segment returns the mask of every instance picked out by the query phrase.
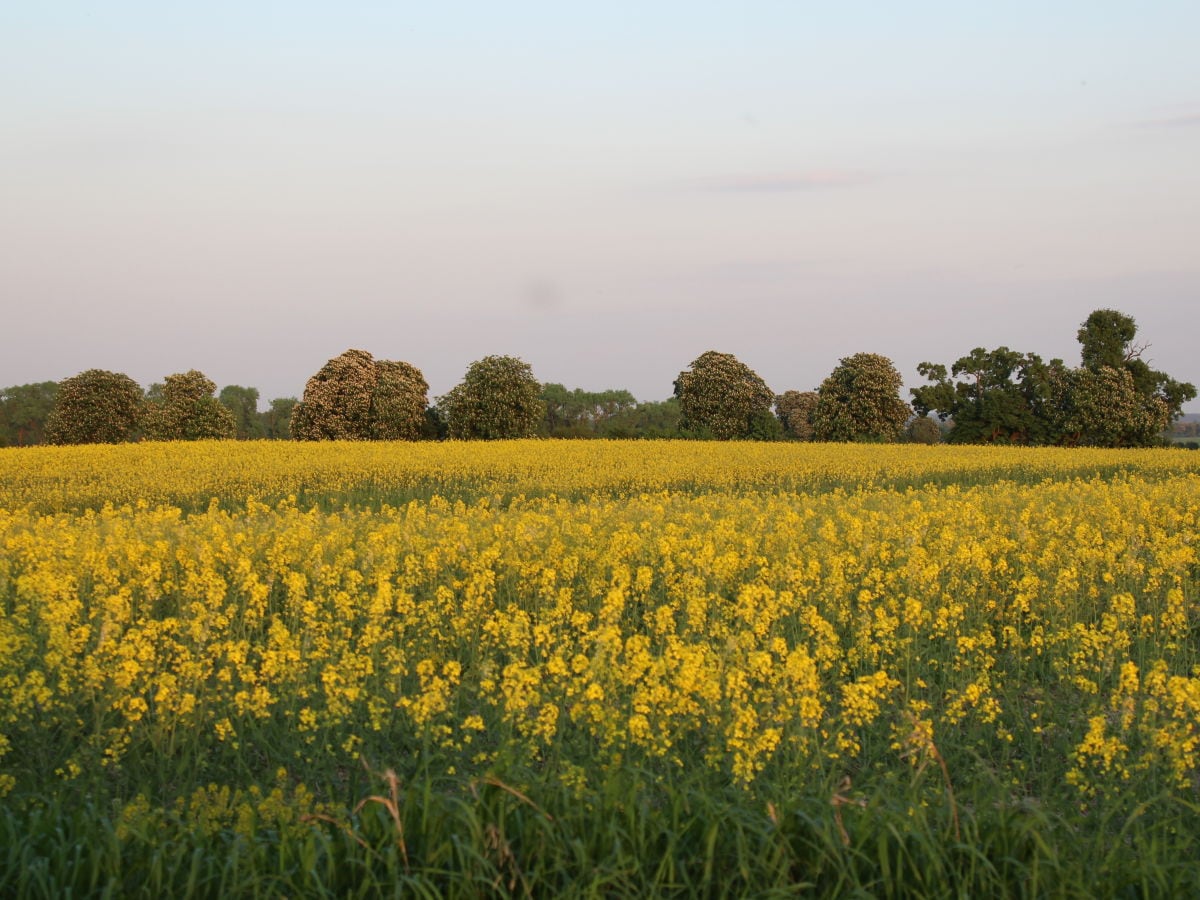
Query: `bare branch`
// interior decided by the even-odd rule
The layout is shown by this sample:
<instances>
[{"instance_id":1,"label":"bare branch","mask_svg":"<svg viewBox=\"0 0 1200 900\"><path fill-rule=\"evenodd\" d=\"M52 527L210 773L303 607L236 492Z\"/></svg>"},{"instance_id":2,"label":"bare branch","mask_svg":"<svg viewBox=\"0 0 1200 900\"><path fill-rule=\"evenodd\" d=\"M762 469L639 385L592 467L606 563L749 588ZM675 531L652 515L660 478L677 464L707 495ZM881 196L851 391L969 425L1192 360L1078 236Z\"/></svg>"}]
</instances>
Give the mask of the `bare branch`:
<instances>
[{"instance_id":1,"label":"bare branch","mask_svg":"<svg viewBox=\"0 0 1200 900\"><path fill-rule=\"evenodd\" d=\"M1140 358L1145 351L1151 346L1149 342L1144 342L1140 343L1131 343L1129 344L1124 357L1124 361L1128 362Z\"/></svg>"}]
</instances>

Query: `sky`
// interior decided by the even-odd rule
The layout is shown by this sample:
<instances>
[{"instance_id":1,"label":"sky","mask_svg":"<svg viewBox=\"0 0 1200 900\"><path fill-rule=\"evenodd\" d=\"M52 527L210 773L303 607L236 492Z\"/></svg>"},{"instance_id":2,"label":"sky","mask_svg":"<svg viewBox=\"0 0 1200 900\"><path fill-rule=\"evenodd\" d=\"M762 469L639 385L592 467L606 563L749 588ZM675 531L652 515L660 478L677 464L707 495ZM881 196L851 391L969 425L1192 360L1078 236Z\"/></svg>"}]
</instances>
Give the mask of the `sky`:
<instances>
[{"instance_id":1,"label":"sky","mask_svg":"<svg viewBox=\"0 0 1200 900\"><path fill-rule=\"evenodd\" d=\"M975 347L1005 346L1078 363L1077 328L1094 308L1116 308L1136 318L1149 362L1178 379L1200 383L1200 52L1200 2L985 2L637 2L494 2L60 2L49 0L0 6L0 386L61 379L92 367L123 371L144 385L196 368L218 383L258 387L262 399L297 395L325 361L351 347L418 366L436 397L455 386L471 362L489 354L521 356L540 380L593 390L625 388L644 401L668 398L676 375L707 349L736 354L776 391L814 389L845 356L864 351L888 355L912 388L922 359L949 364Z\"/></svg>"}]
</instances>

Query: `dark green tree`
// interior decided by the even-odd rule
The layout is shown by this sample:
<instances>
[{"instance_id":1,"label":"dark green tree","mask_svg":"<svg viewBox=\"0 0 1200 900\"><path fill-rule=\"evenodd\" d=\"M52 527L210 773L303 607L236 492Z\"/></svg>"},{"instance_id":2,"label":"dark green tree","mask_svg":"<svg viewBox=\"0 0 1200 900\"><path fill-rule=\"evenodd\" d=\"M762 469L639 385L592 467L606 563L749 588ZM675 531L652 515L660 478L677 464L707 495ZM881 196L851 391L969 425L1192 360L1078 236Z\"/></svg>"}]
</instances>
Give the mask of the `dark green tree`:
<instances>
[{"instance_id":1,"label":"dark green tree","mask_svg":"<svg viewBox=\"0 0 1200 900\"><path fill-rule=\"evenodd\" d=\"M260 423L263 435L267 440L291 440L290 423L295 406L300 402L294 397L272 399L267 410L259 414Z\"/></svg>"},{"instance_id":2,"label":"dark green tree","mask_svg":"<svg viewBox=\"0 0 1200 900\"><path fill-rule=\"evenodd\" d=\"M546 412L542 428L543 433L552 437L580 437L585 435L583 402L575 395L581 393L577 388L575 392L567 390L564 385L557 383L545 383L542 387L539 397L545 405Z\"/></svg>"},{"instance_id":3,"label":"dark green tree","mask_svg":"<svg viewBox=\"0 0 1200 900\"><path fill-rule=\"evenodd\" d=\"M258 388L229 385L222 388L218 396L219 402L233 413L236 425L236 437L240 440L264 438L263 422L258 411L259 393Z\"/></svg>"},{"instance_id":4,"label":"dark green tree","mask_svg":"<svg viewBox=\"0 0 1200 900\"><path fill-rule=\"evenodd\" d=\"M465 375L463 381L438 401L438 411L445 420L449 438L461 440L480 439L515 439L535 436L545 416L545 403L540 399L541 387L528 363L516 357L492 355L472 363Z\"/></svg>"},{"instance_id":5,"label":"dark green tree","mask_svg":"<svg viewBox=\"0 0 1200 900\"><path fill-rule=\"evenodd\" d=\"M42 382L9 387L0 389L0 446L25 446L43 443L46 422L53 407L58 390L57 382Z\"/></svg>"},{"instance_id":6,"label":"dark green tree","mask_svg":"<svg viewBox=\"0 0 1200 900\"><path fill-rule=\"evenodd\" d=\"M1103 309L1092 312L1076 333L1081 346L1081 368L1069 370L1060 359L1045 363L1036 354L1021 354L1004 347L989 352L979 348L955 362L949 374L943 366L925 362L917 370L933 383L913 390L913 407L920 416L935 410L941 419L954 421L946 439L953 442L994 442L1112 446L1145 446L1160 442L1163 433L1180 414L1182 404L1196 397L1196 388L1151 368L1141 357L1148 345L1136 343L1137 329L1133 318L1115 310Z\"/></svg>"},{"instance_id":7,"label":"dark green tree","mask_svg":"<svg viewBox=\"0 0 1200 900\"><path fill-rule=\"evenodd\" d=\"M139 385L126 375L105 370L91 369L60 382L53 409L45 422L45 439L50 444L118 443L130 440L136 433L143 415L143 392Z\"/></svg>"},{"instance_id":8,"label":"dark green tree","mask_svg":"<svg viewBox=\"0 0 1200 900\"><path fill-rule=\"evenodd\" d=\"M952 420L953 425L945 438L954 443L989 443L1044 444L1055 442L1060 434L1059 393L1055 386L1061 382L1064 368L1060 359L1046 364L1037 354L1025 354L1002 347L990 351L980 348L957 360L948 373L944 365L922 362L917 371L933 383L912 390L912 406L919 417L935 412L942 421Z\"/></svg>"},{"instance_id":9,"label":"dark green tree","mask_svg":"<svg viewBox=\"0 0 1200 900\"><path fill-rule=\"evenodd\" d=\"M782 426L784 435L790 439L806 441L812 440L813 436L812 418L818 399L818 394L814 391L801 392L794 390L788 390L776 398L775 405L776 413Z\"/></svg>"},{"instance_id":10,"label":"dark green tree","mask_svg":"<svg viewBox=\"0 0 1200 900\"><path fill-rule=\"evenodd\" d=\"M437 405L433 404L426 408L424 422L421 433L421 440L445 441L449 436L448 426L442 411Z\"/></svg>"},{"instance_id":11,"label":"dark green tree","mask_svg":"<svg viewBox=\"0 0 1200 900\"><path fill-rule=\"evenodd\" d=\"M774 418L771 411L776 397L760 376L731 355L708 350L691 363L688 368L680 373L674 384L674 395L679 400L681 415L680 428L696 436L711 436L720 440L764 438L768 429L766 417Z\"/></svg>"},{"instance_id":12,"label":"dark green tree","mask_svg":"<svg viewBox=\"0 0 1200 900\"><path fill-rule=\"evenodd\" d=\"M405 362L376 360L366 351L352 349L330 360L307 382L302 400L294 408L290 424L291 436L298 440L414 440L420 437L425 421L428 386L419 370Z\"/></svg>"},{"instance_id":13,"label":"dark green tree","mask_svg":"<svg viewBox=\"0 0 1200 900\"><path fill-rule=\"evenodd\" d=\"M898 441L912 410L898 395L903 381L889 358L876 354L860 353L842 359L832 373L822 383L817 391L818 399L812 414L813 436L817 441Z\"/></svg>"},{"instance_id":14,"label":"dark green tree","mask_svg":"<svg viewBox=\"0 0 1200 900\"><path fill-rule=\"evenodd\" d=\"M1105 367L1122 368L1126 363L1138 358L1146 347L1133 344L1138 330L1133 318L1116 310L1101 309L1092 312L1078 330L1077 339L1081 345L1081 363L1084 368L1095 370Z\"/></svg>"},{"instance_id":15,"label":"dark green tree","mask_svg":"<svg viewBox=\"0 0 1200 900\"><path fill-rule=\"evenodd\" d=\"M634 408L617 413L607 422L603 433L604 437L619 439L676 439L682 437L680 422L681 417L679 400L673 397L663 401L650 401L638 403Z\"/></svg>"},{"instance_id":16,"label":"dark green tree","mask_svg":"<svg viewBox=\"0 0 1200 900\"><path fill-rule=\"evenodd\" d=\"M233 413L214 396L216 385L197 369L183 373L168 375L162 387L161 400L147 401L143 424L144 436L150 440L177 441L234 438L237 432L237 425Z\"/></svg>"},{"instance_id":17,"label":"dark green tree","mask_svg":"<svg viewBox=\"0 0 1200 900\"><path fill-rule=\"evenodd\" d=\"M612 389L598 392L591 392L580 389L569 390L557 383L547 383L542 386L540 397L546 407L545 419L542 426L542 433L552 437L596 437L604 434L613 418L637 407L637 401L629 391Z\"/></svg>"}]
</instances>

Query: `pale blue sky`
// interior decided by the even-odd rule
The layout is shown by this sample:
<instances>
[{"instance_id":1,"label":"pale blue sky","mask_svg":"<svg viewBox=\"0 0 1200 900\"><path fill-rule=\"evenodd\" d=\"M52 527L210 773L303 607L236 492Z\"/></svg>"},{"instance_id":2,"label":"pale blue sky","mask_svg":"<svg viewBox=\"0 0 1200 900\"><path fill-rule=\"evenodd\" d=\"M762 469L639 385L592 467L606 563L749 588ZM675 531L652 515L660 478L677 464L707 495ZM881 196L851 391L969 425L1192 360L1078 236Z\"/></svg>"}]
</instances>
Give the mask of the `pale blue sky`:
<instances>
[{"instance_id":1,"label":"pale blue sky","mask_svg":"<svg viewBox=\"0 0 1200 900\"><path fill-rule=\"evenodd\" d=\"M1200 4L1195 2L917 3L686 2L598 3L66 3L49 0L0 8L0 278L5 340L0 385L59 379L93 366L125 371L144 385L190 367L272 396L299 395L309 374L349 346L413 363L444 394L472 361L490 353L522 355L541 379L589 389L626 388L642 399L666 398L679 371L708 348L737 354L776 390L813 388L843 356L866 350L891 356L911 387L921 359L948 362L978 346L1006 345L1076 362L1075 329L1093 308L1112 306L1136 316L1156 367L1200 383L1196 343L1200 301Z\"/></svg>"}]
</instances>

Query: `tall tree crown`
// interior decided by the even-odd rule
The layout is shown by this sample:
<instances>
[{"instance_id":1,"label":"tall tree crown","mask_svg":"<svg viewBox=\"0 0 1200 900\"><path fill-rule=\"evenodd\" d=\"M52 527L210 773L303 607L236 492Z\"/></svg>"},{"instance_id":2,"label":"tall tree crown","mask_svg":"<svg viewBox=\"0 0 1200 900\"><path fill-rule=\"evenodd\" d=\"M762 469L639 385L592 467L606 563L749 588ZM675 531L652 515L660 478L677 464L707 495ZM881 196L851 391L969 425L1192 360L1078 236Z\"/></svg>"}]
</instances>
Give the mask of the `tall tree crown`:
<instances>
[{"instance_id":1,"label":"tall tree crown","mask_svg":"<svg viewBox=\"0 0 1200 900\"><path fill-rule=\"evenodd\" d=\"M47 442L54 444L117 443L129 440L134 436L143 416L143 393L139 385L125 374L96 369L89 369L60 383L53 408L46 422L45 435Z\"/></svg>"},{"instance_id":2,"label":"tall tree crown","mask_svg":"<svg viewBox=\"0 0 1200 900\"><path fill-rule=\"evenodd\" d=\"M781 428L771 411L776 397L760 376L731 354L708 350L691 363L688 369L681 372L675 382L674 396L680 400L681 428L690 431L707 431L714 437L722 440L770 437L769 425L774 425L775 437Z\"/></svg>"},{"instance_id":3,"label":"tall tree crown","mask_svg":"<svg viewBox=\"0 0 1200 900\"><path fill-rule=\"evenodd\" d=\"M893 441L898 439L911 413L911 408L898 396L903 381L891 360L879 354L859 353L842 359L832 373L822 382L817 392L817 401L812 413L812 423L815 439L825 441Z\"/></svg>"},{"instance_id":4,"label":"tall tree crown","mask_svg":"<svg viewBox=\"0 0 1200 900\"><path fill-rule=\"evenodd\" d=\"M236 435L237 423L233 413L218 401L214 395L217 386L199 370L191 370L185 373L168 375L162 387L160 399L148 402L144 423L145 436L152 440L191 440L232 438Z\"/></svg>"},{"instance_id":5,"label":"tall tree crown","mask_svg":"<svg viewBox=\"0 0 1200 900\"><path fill-rule=\"evenodd\" d=\"M308 380L302 399L293 409L290 425L292 438L299 440L417 440L425 423L428 386L420 371L406 362L377 360L368 351L351 349L330 360Z\"/></svg>"},{"instance_id":6,"label":"tall tree crown","mask_svg":"<svg viewBox=\"0 0 1200 900\"><path fill-rule=\"evenodd\" d=\"M1102 366L1121 368L1128 361L1140 355L1140 350L1132 345L1137 332L1136 324L1132 317L1112 309L1102 309L1092 312L1078 330L1077 339L1081 345L1082 366L1095 370Z\"/></svg>"},{"instance_id":7,"label":"tall tree crown","mask_svg":"<svg viewBox=\"0 0 1200 900\"><path fill-rule=\"evenodd\" d=\"M535 436L545 416L545 404L540 397L542 388L528 363L516 357L492 355L472 363L465 375L463 381L438 401L439 410L445 418L449 436L454 439L515 439Z\"/></svg>"}]
</instances>

